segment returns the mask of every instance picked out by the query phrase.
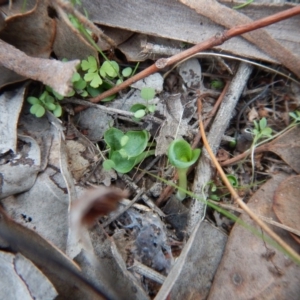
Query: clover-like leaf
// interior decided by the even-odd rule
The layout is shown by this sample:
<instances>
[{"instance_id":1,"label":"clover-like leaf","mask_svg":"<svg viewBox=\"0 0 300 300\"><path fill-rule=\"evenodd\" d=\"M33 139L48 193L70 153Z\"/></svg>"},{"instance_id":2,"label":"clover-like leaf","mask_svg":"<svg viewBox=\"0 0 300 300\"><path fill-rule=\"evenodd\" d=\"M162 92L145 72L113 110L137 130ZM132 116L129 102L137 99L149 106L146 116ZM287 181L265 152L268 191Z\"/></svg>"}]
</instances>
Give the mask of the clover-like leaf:
<instances>
[{"instance_id":1,"label":"clover-like leaf","mask_svg":"<svg viewBox=\"0 0 300 300\"><path fill-rule=\"evenodd\" d=\"M34 105L35 104L40 104L41 102L38 98L31 96L27 98L27 100L30 104Z\"/></svg>"},{"instance_id":2,"label":"clover-like leaf","mask_svg":"<svg viewBox=\"0 0 300 300\"><path fill-rule=\"evenodd\" d=\"M41 105L37 103L38 104L34 104L30 109L30 113L35 115L37 117L42 117L45 113L45 108Z\"/></svg>"},{"instance_id":3,"label":"clover-like leaf","mask_svg":"<svg viewBox=\"0 0 300 300\"><path fill-rule=\"evenodd\" d=\"M118 76L119 70L119 66L117 62L113 61L105 61L100 68L100 73L102 77L104 77L108 76L112 78L114 78Z\"/></svg>"},{"instance_id":4,"label":"clover-like leaf","mask_svg":"<svg viewBox=\"0 0 300 300\"><path fill-rule=\"evenodd\" d=\"M89 56L87 60L82 60L81 65L82 70L84 71L89 70L87 71L93 73L96 72L98 69L98 65L96 60L95 57L91 56Z\"/></svg>"},{"instance_id":5,"label":"clover-like leaf","mask_svg":"<svg viewBox=\"0 0 300 300\"><path fill-rule=\"evenodd\" d=\"M98 73L86 73L84 77L84 80L88 81L89 83L90 81L90 85L95 88L99 87L102 83L103 82L101 78Z\"/></svg>"},{"instance_id":6,"label":"clover-like leaf","mask_svg":"<svg viewBox=\"0 0 300 300\"><path fill-rule=\"evenodd\" d=\"M61 117L62 113L62 109L61 105L57 104L55 110L54 109L53 114L57 117Z\"/></svg>"}]
</instances>

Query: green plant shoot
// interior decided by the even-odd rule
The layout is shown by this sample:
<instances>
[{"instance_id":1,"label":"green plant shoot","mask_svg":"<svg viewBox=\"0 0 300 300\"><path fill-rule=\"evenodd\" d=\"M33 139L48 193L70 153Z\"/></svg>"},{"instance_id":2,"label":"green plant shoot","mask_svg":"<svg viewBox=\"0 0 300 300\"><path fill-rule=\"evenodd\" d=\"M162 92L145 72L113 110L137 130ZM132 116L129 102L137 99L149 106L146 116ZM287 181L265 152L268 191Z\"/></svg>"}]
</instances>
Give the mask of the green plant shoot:
<instances>
[{"instance_id":1,"label":"green plant shoot","mask_svg":"<svg viewBox=\"0 0 300 300\"><path fill-rule=\"evenodd\" d=\"M188 168L196 162L200 155L201 151L200 149L192 149L190 145L183 139L179 139L173 141L170 145L168 151L168 157L171 164L177 169L179 180L178 184L179 188L176 196L180 201L184 200L186 196L187 182L187 174Z\"/></svg>"},{"instance_id":2,"label":"green plant shoot","mask_svg":"<svg viewBox=\"0 0 300 300\"><path fill-rule=\"evenodd\" d=\"M104 139L109 149L109 159L104 161L103 165L104 169L109 170L113 168L120 173L127 173L133 169L133 167L139 163L147 157L154 154L154 150L145 150L148 144L149 138L149 134L146 130L138 131L129 131L125 134L117 128L111 128L106 131L104 135Z\"/></svg>"}]
</instances>

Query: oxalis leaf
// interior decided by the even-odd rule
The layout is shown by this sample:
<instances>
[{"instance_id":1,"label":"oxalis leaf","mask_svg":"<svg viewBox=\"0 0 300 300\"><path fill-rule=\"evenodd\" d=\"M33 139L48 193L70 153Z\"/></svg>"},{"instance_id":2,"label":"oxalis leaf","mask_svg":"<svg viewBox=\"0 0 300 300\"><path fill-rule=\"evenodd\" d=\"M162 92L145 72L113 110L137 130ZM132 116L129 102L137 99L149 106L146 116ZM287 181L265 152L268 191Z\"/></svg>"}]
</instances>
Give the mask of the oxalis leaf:
<instances>
[{"instance_id":1,"label":"oxalis leaf","mask_svg":"<svg viewBox=\"0 0 300 300\"><path fill-rule=\"evenodd\" d=\"M97 62L95 58L96 57L90 56L89 56L87 60L82 60L81 65L82 70L84 71L88 70L88 72L92 72L92 73L97 71L98 67Z\"/></svg>"},{"instance_id":2,"label":"oxalis leaf","mask_svg":"<svg viewBox=\"0 0 300 300\"><path fill-rule=\"evenodd\" d=\"M105 61L100 68L100 73L102 77L104 77L108 76L112 78L114 78L118 76L119 70L119 66L117 62L113 61Z\"/></svg>"}]
</instances>

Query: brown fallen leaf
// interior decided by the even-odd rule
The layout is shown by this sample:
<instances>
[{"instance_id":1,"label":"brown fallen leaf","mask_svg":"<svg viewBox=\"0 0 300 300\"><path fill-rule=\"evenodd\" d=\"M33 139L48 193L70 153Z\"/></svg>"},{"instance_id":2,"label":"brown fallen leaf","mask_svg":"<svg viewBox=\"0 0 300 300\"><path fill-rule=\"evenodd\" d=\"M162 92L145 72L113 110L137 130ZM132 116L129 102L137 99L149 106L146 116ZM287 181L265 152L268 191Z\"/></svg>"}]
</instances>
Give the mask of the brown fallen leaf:
<instances>
[{"instance_id":1,"label":"brown fallen leaf","mask_svg":"<svg viewBox=\"0 0 300 300\"><path fill-rule=\"evenodd\" d=\"M208 298L209 300L220 299L220 294L222 299L277 299L282 300L287 299L298 299L300 292L299 280L300 278L300 268L281 252L268 244L263 240L236 223L231 232L225 251L214 280L213 285ZM262 186L251 198L248 203L249 207L258 214L271 218L276 219L272 209L272 200L278 185L286 179L287 175L283 173L279 173ZM300 247L290 236L287 232L281 229L273 227L272 229L278 234L291 246L299 253ZM260 232L262 230L247 216L242 214L241 219L246 222Z\"/></svg>"},{"instance_id":2,"label":"brown fallen leaf","mask_svg":"<svg viewBox=\"0 0 300 300\"><path fill-rule=\"evenodd\" d=\"M270 151L276 154L292 168L295 172L300 173L300 142L299 138L300 134L300 128L297 126L288 131L280 136L270 143L266 145L266 151Z\"/></svg>"},{"instance_id":3,"label":"brown fallen leaf","mask_svg":"<svg viewBox=\"0 0 300 300\"><path fill-rule=\"evenodd\" d=\"M295 229L300 230L299 216L300 216L300 204L299 200L300 190L300 175L297 175L289 177L279 185L275 193L274 200L273 209L277 217L282 224L289 226ZM294 239L300 244L300 238L293 234L291 234Z\"/></svg>"},{"instance_id":4,"label":"brown fallen leaf","mask_svg":"<svg viewBox=\"0 0 300 300\"><path fill-rule=\"evenodd\" d=\"M64 96L68 95L71 90L71 79L73 75L76 70L76 66L81 62L78 60L67 62L62 62L54 60L39 58L31 57L27 55L23 52L1 40L0 41L0 64L9 69L24 77L43 82L46 85L52 87L55 91Z\"/></svg>"},{"instance_id":5,"label":"brown fallen leaf","mask_svg":"<svg viewBox=\"0 0 300 300\"><path fill-rule=\"evenodd\" d=\"M117 208L118 201L127 196L127 192L117 189L108 188L102 187L93 190L89 190L86 194L82 196L76 201L72 204L71 211L71 224L77 227L84 226L90 226L94 224L96 218L107 214Z\"/></svg>"},{"instance_id":6,"label":"brown fallen leaf","mask_svg":"<svg viewBox=\"0 0 300 300\"><path fill-rule=\"evenodd\" d=\"M19 13L12 16L8 15L5 20L5 26L0 33L0 39L22 51L28 55L36 57L47 58L50 56L54 39L56 34L56 23L55 19L50 17L48 12L49 0L38 0L34 8L28 12L22 13L22 7ZM12 13L9 9L6 13Z\"/></svg>"}]
</instances>

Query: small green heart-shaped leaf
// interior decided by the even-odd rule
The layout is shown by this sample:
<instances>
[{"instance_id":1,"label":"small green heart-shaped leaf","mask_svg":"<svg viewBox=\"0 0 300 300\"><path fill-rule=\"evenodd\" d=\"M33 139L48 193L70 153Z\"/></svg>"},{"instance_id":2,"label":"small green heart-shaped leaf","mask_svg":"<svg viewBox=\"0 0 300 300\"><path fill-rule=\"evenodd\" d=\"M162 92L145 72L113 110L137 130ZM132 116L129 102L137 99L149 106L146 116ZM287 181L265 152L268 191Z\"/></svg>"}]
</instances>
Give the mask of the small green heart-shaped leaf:
<instances>
[{"instance_id":1,"label":"small green heart-shaped leaf","mask_svg":"<svg viewBox=\"0 0 300 300\"><path fill-rule=\"evenodd\" d=\"M122 70L122 74L124 77L128 77L132 74L132 70L133 71L131 67L127 67Z\"/></svg>"},{"instance_id":2,"label":"small green heart-shaped leaf","mask_svg":"<svg viewBox=\"0 0 300 300\"><path fill-rule=\"evenodd\" d=\"M156 105L149 105L148 108L149 112L153 113L153 111L154 113L156 109Z\"/></svg>"},{"instance_id":3,"label":"small green heart-shaped leaf","mask_svg":"<svg viewBox=\"0 0 300 300\"><path fill-rule=\"evenodd\" d=\"M140 110L139 110L134 113L134 117L137 119L141 119L142 118L146 115L146 111L142 109Z\"/></svg>"},{"instance_id":4,"label":"small green heart-shaped leaf","mask_svg":"<svg viewBox=\"0 0 300 300\"><path fill-rule=\"evenodd\" d=\"M155 89L150 87L145 87L141 89L141 96L144 100L148 101L154 98L155 94Z\"/></svg>"}]
</instances>

